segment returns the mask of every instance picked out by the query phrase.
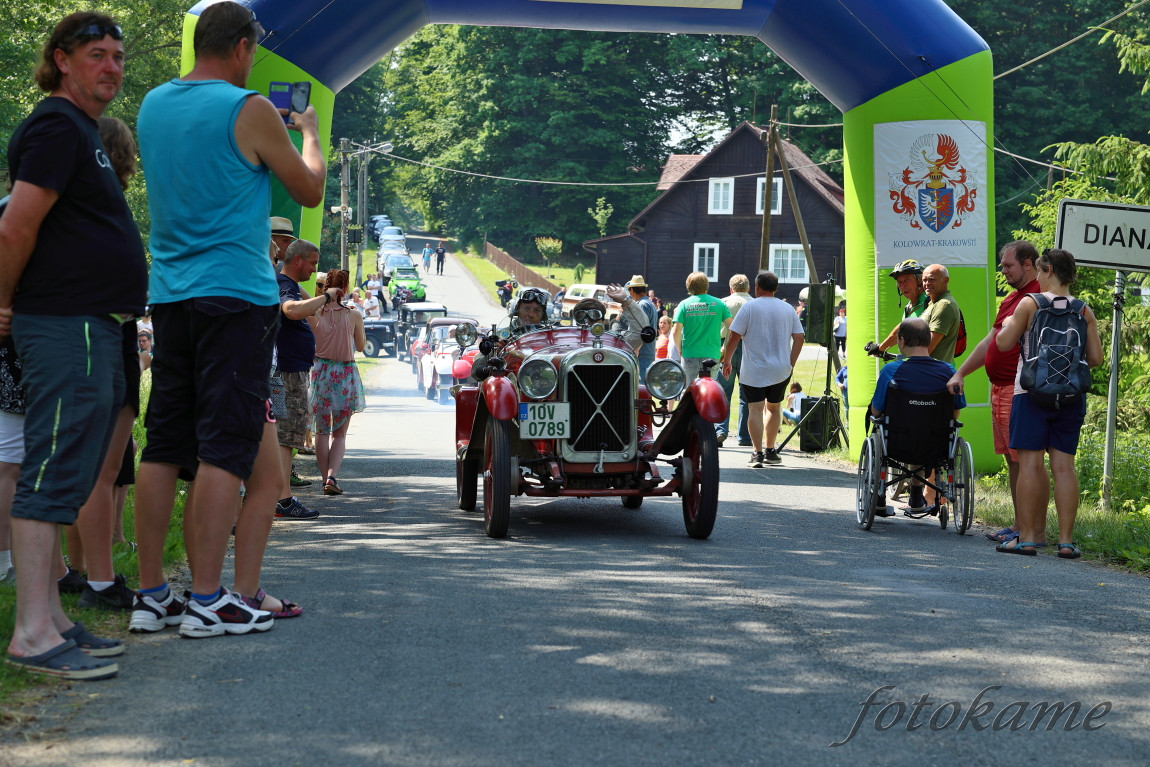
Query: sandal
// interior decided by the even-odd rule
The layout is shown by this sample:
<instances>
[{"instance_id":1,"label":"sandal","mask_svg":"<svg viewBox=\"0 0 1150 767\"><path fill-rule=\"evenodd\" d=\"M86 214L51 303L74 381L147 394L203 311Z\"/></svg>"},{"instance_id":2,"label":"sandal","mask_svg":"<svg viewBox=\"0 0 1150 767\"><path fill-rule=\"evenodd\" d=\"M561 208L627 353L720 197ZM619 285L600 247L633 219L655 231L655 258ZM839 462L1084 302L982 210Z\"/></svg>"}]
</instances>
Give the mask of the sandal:
<instances>
[{"instance_id":1,"label":"sandal","mask_svg":"<svg viewBox=\"0 0 1150 767\"><path fill-rule=\"evenodd\" d=\"M101 638L90 633L81 622L75 622L71 628L60 635L66 640L73 640L78 648L90 656L97 657L109 657L121 655L125 649L123 643L117 640Z\"/></svg>"},{"instance_id":2,"label":"sandal","mask_svg":"<svg viewBox=\"0 0 1150 767\"><path fill-rule=\"evenodd\" d=\"M239 595L242 602L250 608L271 613L273 619L284 619L296 617L302 614L303 609L299 605L283 599L279 599L269 596L261 587L254 597L250 597ZM262 605L270 598L281 602L281 609L277 611L270 610Z\"/></svg>"},{"instance_id":3,"label":"sandal","mask_svg":"<svg viewBox=\"0 0 1150 767\"><path fill-rule=\"evenodd\" d=\"M1009 553L1018 554L1026 556L1037 556L1037 548L1040 544L1033 542L1023 542L1019 537L1011 541L1000 544L995 547L995 550L1002 553ZM1030 547L1029 550L1023 547ZM1013 546L1009 545L1012 541Z\"/></svg>"},{"instance_id":4,"label":"sandal","mask_svg":"<svg viewBox=\"0 0 1150 767\"><path fill-rule=\"evenodd\" d=\"M985 534L986 539L1002 543L1006 543L1018 537L1020 533L1008 526L995 533L989 533Z\"/></svg>"},{"instance_id":5,"label":"sandal","mask_svg":"<svg viewBox=\"0 0 1150 767\"><path fill-rule=\"evenodd\" d=\"M109 678L118 674L118 664L114 661L94 658L78 648L75 640L67 639L62 643L43 653L33 656L16 656L8 654L5 662L15 667L38 673L74 680L96 680Z\"/></svg>"},{"instance_id":6,"label":"sandal","mask_svg":"<svg viewBox=\"0 0 1150 767\"><path fill-rule=\"evenodd\" d=\"M1073 543L1058 543L1058 557L1068 559L1076 559L1082 557L1082 550Z\"/></svg>"},{"instance_id":7,"label":"sandal","mask_svg":"<svg viewBox=\"0 0 1150 767\"><path fill-rule=\"evenodd\" d=\"M343 494L343 490L338 485L334 476L330 476L324 481L323 492L326 495L338 495Z\"/></svg>"}]
</instances>

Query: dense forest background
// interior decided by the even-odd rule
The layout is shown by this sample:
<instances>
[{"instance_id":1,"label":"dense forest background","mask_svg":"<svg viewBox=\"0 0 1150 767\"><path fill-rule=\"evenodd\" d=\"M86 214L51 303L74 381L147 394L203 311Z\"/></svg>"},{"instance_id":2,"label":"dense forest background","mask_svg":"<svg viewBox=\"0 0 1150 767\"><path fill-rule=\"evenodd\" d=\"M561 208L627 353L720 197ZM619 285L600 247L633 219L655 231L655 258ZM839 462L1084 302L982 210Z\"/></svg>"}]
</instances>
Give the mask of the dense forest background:
<instances>
[{"instance_id":1,"label":"dense forest background","mask_svg":"<svg viewBox=\"0 0 1150 767\"><path fill-rule=\"evenodd\" d=\"M836 178L842 175L840 113L764 45L748 37L596 33L506 28L435 26L422 29L337 96L332 136L359 142L391 141L395 157L371 162L368 213L385 212L407 228L427 228L470 244L489 239L514 252L531 254L536 236L561 238L569 254L600 231L589 211L601 197L615 210L606 231L616 232L655 196L654 184L668 153L701 153L745 119L762 125L773 103L778 106L784 134ZM1147 11L1140 9L1048 57L995 80L997 148L1051 163L1060 144L1060 161L1087 171L1084 182L1106 193L1144 199L1150 100L1145 93ZM949 5L991 44L997 73L1004 73L1098 26L1128 7L1124 0L1037 0L1023 11L1007 0L953 0ZM124 91L108 111L132 125L141 99L150 88L176 74L182 19L189 0L108 0L96 4L123 22L127 55ZM0 0L8 32L0 42L0 153L15 126L40 96L29 77L41 44L60 13L90 5L40 0ZM1065 174L1000 153L996 154L997 240L1031 227L1027 206ZM147 229L146 172L133 189L132 202L142 229ZM605 186L572 186L504 181L459 174L427 165L497 176ZM338 203L338 154L332 150L327 204Z\"/></svg>"}]
</instances>

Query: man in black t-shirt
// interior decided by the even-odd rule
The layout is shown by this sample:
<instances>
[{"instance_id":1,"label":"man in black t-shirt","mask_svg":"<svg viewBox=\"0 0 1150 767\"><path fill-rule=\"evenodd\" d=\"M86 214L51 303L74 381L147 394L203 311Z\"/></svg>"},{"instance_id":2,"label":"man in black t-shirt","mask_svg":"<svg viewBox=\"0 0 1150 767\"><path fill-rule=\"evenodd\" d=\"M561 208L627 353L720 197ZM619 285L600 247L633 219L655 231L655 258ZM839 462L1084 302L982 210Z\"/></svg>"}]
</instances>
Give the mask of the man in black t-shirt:
<instances>
[{"instance_id":1,"label":"man in black t-shirt","mask_svg":"<svg viewBox=\"0 0 1150 767\"><path fill-rule=\"evenodd\" d=\"M308 380L315 353L315 339L307 319L328 303L341 301L343 296L341 289L332 288L313 298L305 298L299 283L307 280L316 272L319 256L317 245L305 240L296 240L286 248L282 272L277 276L282 317L276 344L276 368L285 387L286 415L276 420L284 474L281 496L274 514L278 518L295 520L315 519L320 513L307 508L292 495L290 482L292 450L303 448L309 421L308 394Z\"/></svg>"},{"instance_id":2,"label":"man in black t-shirt","mask_svg":"<svg viewBox=\"0 0 1150 767\"><path fill-rule=\"evenodd\" d=\"M446 251L444 242L440 241L434 252L435 253L436 261L437 275L442 275L445 261Z\"/></svg>"},{"instance_id":3,"label":"man in black t-shirt","mask_svg":"<svg viewBox=\"0 0 1150 767\"><path fill-rule=\"evenodd\" d=\"M0 228L0 336L12 335L21 360L25 393L25 454L12 513L13 550L19 571L16 624L8 650L8 662L39 672L74 679L103 679L118 673L116 662L105 659L124 652L121 642L95 637L63 613L56 583L60 524L72 524L95 484L125 392L121 324L144 312L147 274L142 243L99 135L97 120L121 89L124 52L121 28L108 16L83 11L63 18L47 41L36 74L37 84L49 94L15 130L7 150L14 185Z\"/></svg>"}]
</instances>

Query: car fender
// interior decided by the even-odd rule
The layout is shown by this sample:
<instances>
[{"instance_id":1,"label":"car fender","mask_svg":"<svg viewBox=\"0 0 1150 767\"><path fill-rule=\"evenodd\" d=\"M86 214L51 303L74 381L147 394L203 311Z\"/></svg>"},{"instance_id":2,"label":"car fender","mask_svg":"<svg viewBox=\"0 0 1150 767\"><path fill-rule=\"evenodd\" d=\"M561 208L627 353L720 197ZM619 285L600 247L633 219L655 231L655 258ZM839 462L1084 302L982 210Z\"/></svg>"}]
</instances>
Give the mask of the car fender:
<instances>
[{"instance_id":1,"label":"car fender","mask_svg":"<svg viewBox=\"0 0 1150 767\"><path fill-rule=\"evenodd\" d=\"M452 376L454 359L452 355L448 354L440 354L436 353L434 361L434 367L439 377Z\"/></svg>"},{"instance_id":2,"label":"car fender","mask_svg":"<svg viewBox=\"0 0 1150 767\"><path fill-rule=\"evenodd\" d=\"M698 413L707 421L713 423L720 423L729 417L729 404L724 391L718 381L710 377L700 377L693 380L688 387L689 392Z\"/></svg>"},{"instance_id":3,"label":"car fender","mask_svg":"<svg viewBox=\"0 0 1150 767\"><path fill-rule=\"evenodd\" d=\"M514 385L506 376L494 375L483 380L481 387L484 402L491 417L501 420L512 420L518 416L518 410L519 398Z\"/></svg>"},{"instance_id":4,"label":"car fender","mask_svg":"<svg viewBox=\"0 0 1150 767\"><path fill-rule=\"evenodd\" d=\"M689 385L676 408L660 432L652 447L651 452L657 455L673 455L683 451L689 427L695 416L699 415L711 423L718 423L728 416L729 411L725 395L717 381L710 378L698 378Z\"/></svg>"}]
</instances>

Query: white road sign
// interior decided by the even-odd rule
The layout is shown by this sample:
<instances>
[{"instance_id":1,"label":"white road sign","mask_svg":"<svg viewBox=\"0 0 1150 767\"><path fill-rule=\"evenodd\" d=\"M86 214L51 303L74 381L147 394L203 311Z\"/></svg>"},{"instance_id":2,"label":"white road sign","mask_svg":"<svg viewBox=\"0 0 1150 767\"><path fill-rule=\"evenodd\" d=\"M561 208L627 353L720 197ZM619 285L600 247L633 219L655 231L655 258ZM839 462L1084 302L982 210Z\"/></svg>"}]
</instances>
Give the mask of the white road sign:
<instances>
[{"instance_id":1,"label":"white road sign","mask_svg":"<svg viewBox=\"0 0 1150 767\"><path fill-rule=\"evenodd\" d=\"M1070 199L1062 199L1059 205L1055 245L1072 253L1077 264L1106 267L1124 271L1150 272L1150 207Z\"/></svg>"}]
</instances>

